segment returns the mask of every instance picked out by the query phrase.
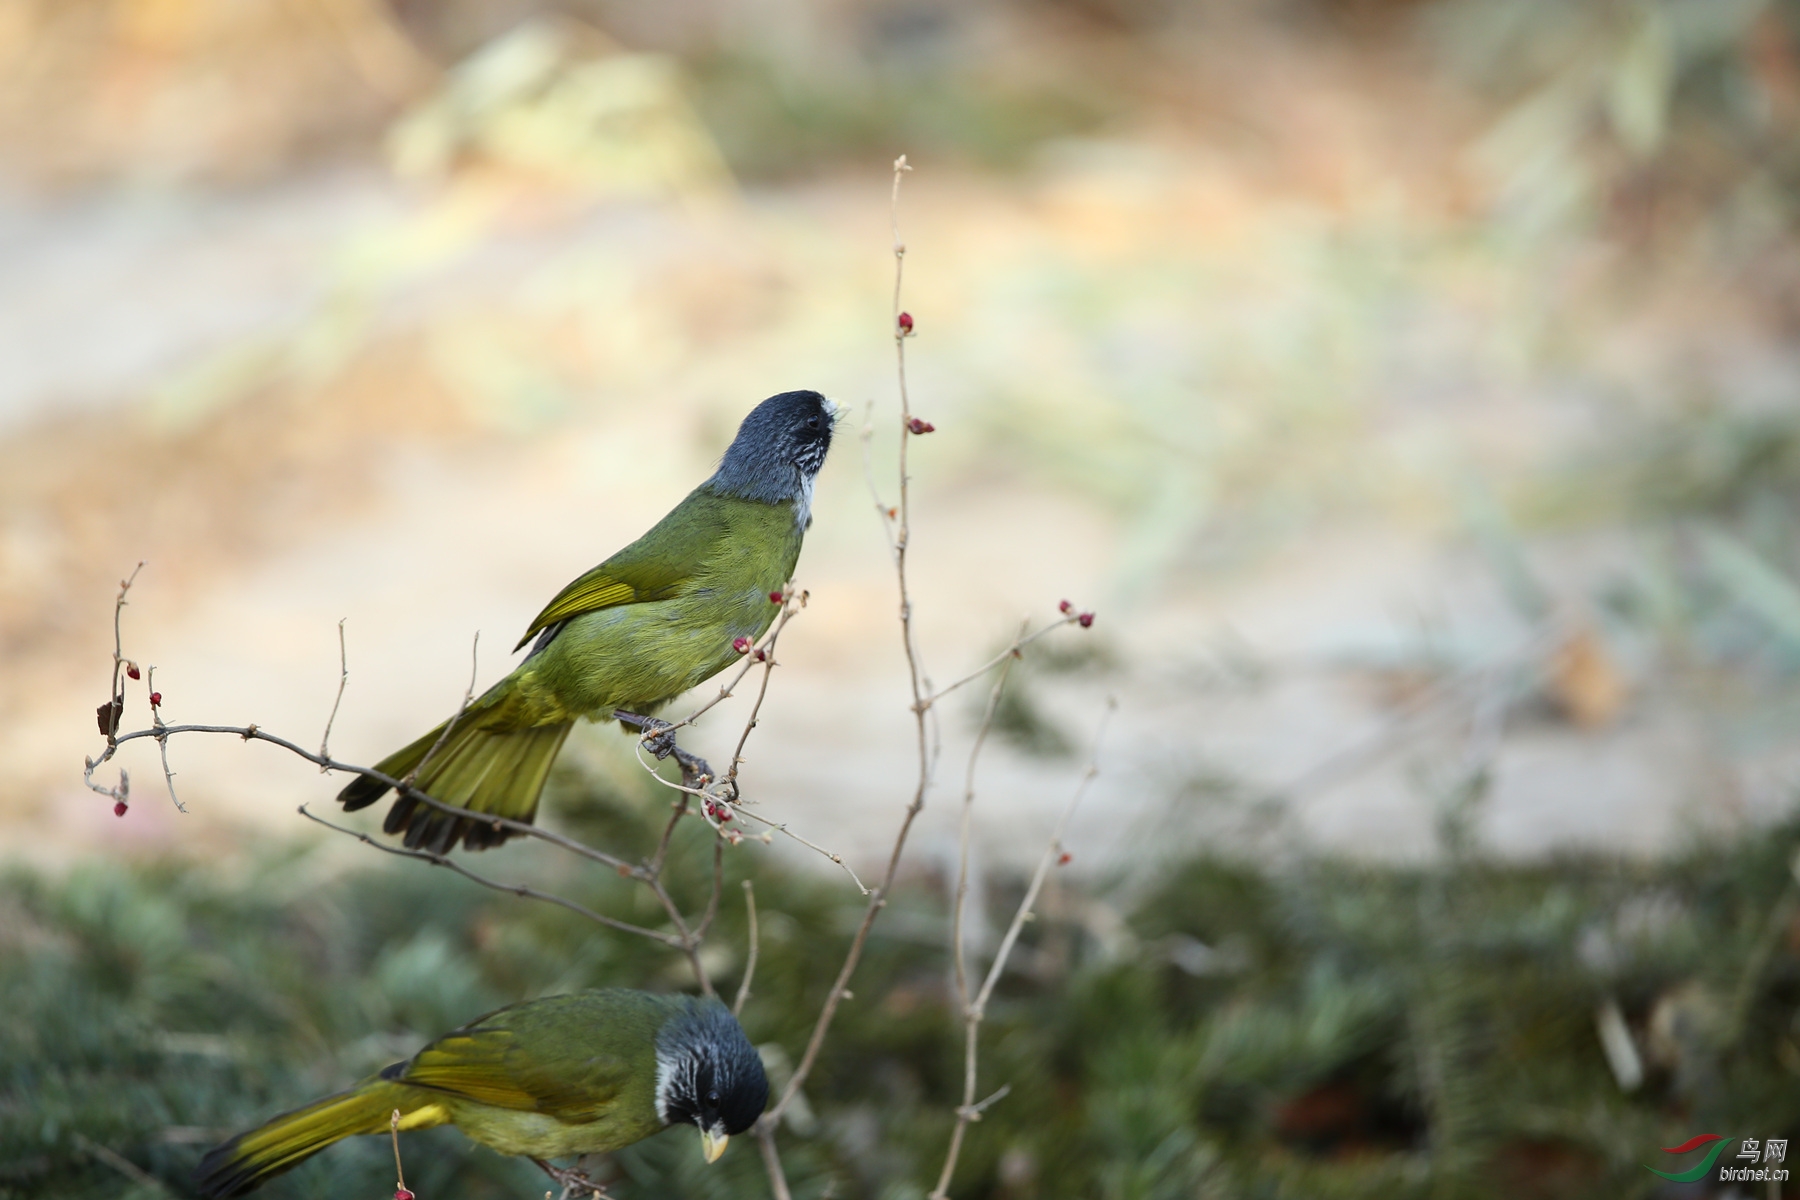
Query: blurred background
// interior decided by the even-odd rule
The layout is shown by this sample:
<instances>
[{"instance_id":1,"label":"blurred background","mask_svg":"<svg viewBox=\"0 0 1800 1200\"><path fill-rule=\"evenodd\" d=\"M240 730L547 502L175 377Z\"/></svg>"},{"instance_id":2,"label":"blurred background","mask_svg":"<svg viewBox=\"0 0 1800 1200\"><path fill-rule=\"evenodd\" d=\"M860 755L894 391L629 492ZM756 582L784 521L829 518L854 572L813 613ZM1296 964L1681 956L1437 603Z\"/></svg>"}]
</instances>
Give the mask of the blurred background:
<instances>
[{"instance_id":1,"label":"blurred background","mask_svg":"<svg viewBox=\"0 0 1800 1200\"><path fill-rule=\"evenodd\" d=\"M171 747L187 816L169 804L148 742L124 750L135 799L124 820L83 786L119 578L146 559L124 619L124 653L156 668L167 720L257 724L310 746L338 688L337 620L345 618L350 676L331 749L368 763L455 709L479 629L481 685L511 667L505 649L556 588L644 530L708 472L746 409L775 390L819 388L853 410L823 478L799 577L812 602L790 631L745 776L760 810L864 865L882 856L907 795L912 740L891 573L854 437L874 406L873 462L892 502L889 163L903 151L913 405L939 432L915 443L915 576L927 668L950 680L1067 598L1100 614L1020 664L979 782L976 889L1002 922L1086 758L1106 695L1121 705L1062 869L995 1008L983 1078L1015 1089L974 1131L958 1196L1752 1196L1751 1185L1667 1185L1641 1166L1701 1131L1779 1139L1800 1126L1800 902L1792 872L1800 711L1800 6L1783 0L794 0L751 6L712 0L0 0L0 807L10 871L0 889L0 1196L185 1195L185 1172L209 1141L376 1068L491 1005L593 982L683 986L669 961L302 830L292 808L336 790L305 763L231 739ZM921 1197L949 1129L959 1067L943 958L960 766L980 709L977 694L944 710L945 769L851 1014L790 1137L797 1195ZM755 1040L796 1053L861 897L791 845L734 851L729 870L764 889L769 976L745 1015ZM546 819L632 843L661 806L610 729L572 739ZM671 1136L619 1157L618 1196L763 1194L752 1154L704 1174ZM531 1176L449 1137L417 1140L421 1197L534 1195ZM270 1194L380 1195L382 1146L327 1154ZM482 861L617 906L632 901L517 846ZM695 749L727 756L742 716L727 705L698 728ZM729 916L717 969L730 979L744 927Z\"/></svg>"}]
</instances>

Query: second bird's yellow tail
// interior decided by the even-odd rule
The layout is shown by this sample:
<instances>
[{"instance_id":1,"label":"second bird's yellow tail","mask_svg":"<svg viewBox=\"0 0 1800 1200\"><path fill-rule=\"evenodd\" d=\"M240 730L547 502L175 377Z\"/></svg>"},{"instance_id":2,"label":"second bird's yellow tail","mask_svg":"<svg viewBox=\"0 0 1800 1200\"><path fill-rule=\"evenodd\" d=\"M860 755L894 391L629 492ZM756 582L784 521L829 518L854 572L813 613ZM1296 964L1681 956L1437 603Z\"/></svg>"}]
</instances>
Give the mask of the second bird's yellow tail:
<instances>
[{"instance_id":1,"label":"second bird's yellow tail","mask_svg":"<svg viewBox=\"0 0 1800 1200\"><path fill-rule=\"evenodd\" d=\"M201 1195L211 1200L242 1196L346 1136L388 1133L393 1112L401 1112L401 1130L424 1128L445 1123L449 1114L426 1093L377 1078L368 1079L353 1089L280 1116L211 1150L195 1171L195 1183Z\"/></svg>"}]
</instances>

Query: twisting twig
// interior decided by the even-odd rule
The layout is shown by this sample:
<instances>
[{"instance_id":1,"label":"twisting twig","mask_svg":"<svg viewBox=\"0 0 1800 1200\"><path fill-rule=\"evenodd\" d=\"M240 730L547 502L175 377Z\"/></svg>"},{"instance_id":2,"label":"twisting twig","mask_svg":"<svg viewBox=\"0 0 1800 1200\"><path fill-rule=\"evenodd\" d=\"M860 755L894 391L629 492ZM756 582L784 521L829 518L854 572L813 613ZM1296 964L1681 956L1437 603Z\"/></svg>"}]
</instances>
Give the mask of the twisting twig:
<instances>
[{"instance_id":1,"label":"twisting twig","mask_svg":"<svg viewBox=\"0 0 1800 1200\"><path fill-rule=\"evenodd\" d=\"M409 790L413 782L432 760L446 742L458 723L465 714L474 697L474 688L478 672L479 629L472 638L471 659L471 676L462 701L456 713L446 724L436 740L416 766L401 780Z\"/></svg>"},{"instance_id":2,"label":"twisting twig","mask_svg":"<svg viewBox=\"0 0 1800 1200\"><path fill-rule=\"evenodd\" d=\"M347 659L347 651L345 641L345 619L341 618L337 626L338 638L340 645L340 680L333 706L323 733L319 754L320 758L329 758L329 739L346 687L348 678ZM321 774L327 773L328 768L321 766Z\"/></svg>"},{"instance_id":3,"label":"twisting twig","mask_svg":"<svg viewBox=\"0 0 1800 1200\"><path fill-rule=\"evenodd\" d=\"M929 1200L945 1200L969 1124L980 1119L983 1112L1009 1092L1007 1085L977 1105L974 1098L977 1079L979 1032L988 1004L1025 923L1033 917L1033 906L1051 867L1063 859L1063 839L1068 822L1093 779L1098 775L1098 751L1117 704L1110 697L1097 728L1089 762L1063 811L975 998L969 999L960 939L956 946L958 991L963 1007L965 1041L963 1099L956 1111L956 1121L940 1174ZM956 937L960 938L961 895L959 891Z\"/></svg>"},{"instance_id":4,"label":"twisting twig","mask_svg":"<svg viewBox=\"0 0 1800 1200\"><path fill-rule=\"evenodd\" d=\"M120 768L118 783L110 787L96 783L93 778L94 771L112 758L118 743L118 728L123 715L124 699L121 674L127 670L135 671L136 667L125 659L122 652L122 611L128 602L127 595L146 562L141 559L129 575L122 580L115 600L114 621L115 641L107 702L103 703L98 710L100 729L106 740L106 747L99 759L84 757L84 783L90 790L114 800L116 807L115 811L122 815L129 800L129 777L126 769Z\"/></svg>"},{"instance_id":5,"label":"twisting twig","mask_svg":"<svg viewBox=\"0 0 1800 1200\"><path fill-rule=\"evenodd\" d=\"M140 560L129 575L121 581L120 588L115 601L114 622L115 643L109 694L112 706L110 728L107 733L109 744L116 735L123 708L123 688L120 674L128 665L122 654L122 610L128 603L127 595L147 560Z\"/></svg>"},{"instance_id":6,"label":"twisting twig","mask_svg":"<svg viewBox=\"0 0 1800 1200\"><path fill-rule=\"evenodd\" d=\"M732 1012L735 1017L740 1015L745 1004L752 993L751 988L759 952L759 925L752 880L747 879L742 882L746 902L748 935L748 948L745 968L732 1004Z\"/></svg>"}]
</instances>

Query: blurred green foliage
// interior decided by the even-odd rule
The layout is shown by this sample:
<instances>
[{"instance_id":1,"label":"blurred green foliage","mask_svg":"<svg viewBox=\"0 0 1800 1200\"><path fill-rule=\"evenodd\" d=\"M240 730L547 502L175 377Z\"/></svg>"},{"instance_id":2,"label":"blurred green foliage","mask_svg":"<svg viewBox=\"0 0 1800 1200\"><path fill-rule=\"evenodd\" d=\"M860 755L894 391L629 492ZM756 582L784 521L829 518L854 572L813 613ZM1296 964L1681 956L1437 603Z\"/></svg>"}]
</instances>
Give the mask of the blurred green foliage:
<instances>
[{"instance_id":1,"label":"blurred green foliage","mask_svg":"<svg viewBox=\"0 0 1800 1200\"><path fill-rule=\"evenodd\" d=\"M981 1090L1012 1089L973 1129L954 1192L959 1196L1243 1197L1652 1196L1655 1149L1715 1127L1778 1138L1800 1127L1800 924L1789 862L1800 824L1648 864L1586 859L1508 867L1451 853L1440 868L1404 869L1311 859L1274 869L1204 857L1078 889L1058 879L1041 903L984 1027ZM682 966L663 950L419 866L275 849L230 875L194 862L86 863L58 876L15 871L0 890L0 1197L186 1196L185 1174L210 1142L405 1056L423 1040L502 1002L601 983L682 987ZM783 1152L798 1197L919 1197L942 1156L961 1066L946 972L943 881L915 877L885 913ZM752 871L762 912L762 956L745 1024L757 1042L797 1054L847 941L861 902L840 876L791 871L753 847L728 855L730 877L710 960L723 988L735 985L745 933L736 876ZM616 1156L615 1197L765 1195L759 1160L747 1145L708 1169L684 1128ZM404 1137L408 1183L425 1200L542 1194L536 1171L435 1130ZM558 821L605 844L649 848L660 800L570 771L558 779ZM268 1188L270 1197L379 1197L393 1180L386 1142L368 1137L334 1148ZM559 887L584 902L654 920L616 876L531 868L531 850L489 853L483 869ZM1627 1021L1647 1074L1635 1092L1622 1091L1596 1037L1596 1011L1610 1000ZM696 822L679 841L672 883L690 906L704 902L707 851ZM1020 894L1017 880L995 886L988 898L999 920ZM120 1155L160 1183L132 1180L107 1155Z\"/></svg>"}]
</instances>

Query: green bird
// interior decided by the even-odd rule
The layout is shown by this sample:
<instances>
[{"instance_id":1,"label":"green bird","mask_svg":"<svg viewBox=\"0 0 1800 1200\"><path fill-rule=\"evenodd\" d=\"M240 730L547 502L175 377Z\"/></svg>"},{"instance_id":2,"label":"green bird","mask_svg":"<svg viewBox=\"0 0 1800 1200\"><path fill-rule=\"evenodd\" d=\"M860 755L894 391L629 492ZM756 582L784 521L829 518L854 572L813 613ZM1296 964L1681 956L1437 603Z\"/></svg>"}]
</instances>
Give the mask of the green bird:
<instances>
[{"instance_id":1,"label":"green bird","mask_svg":"<svg viewBox=\"0 0 1800 1200\"><path fill-rule=\"evenodd\" d=\"M211 1150L195 1170L195 1185L207 1200L244 1195L346 1136L389 1133L395 1111L401 1131L451 1124L475 1141L503 1154L529 1157L560 1182L566 1176L547 1159L617 1150L680 1122L698 1126L705 1160L715 1162L731 1137L751 1127L766 1106L769 1085L759 1057L732 1013L717 1000L619 989L601 989L535 1000L499 1009L430 1043L409 1060L391 1065L352 1088L276 1118Z\"/></svg>"},{"instance_id":2,"label":"green bird","mask_svg":"<svg viewBox=\"0 0 1800 1200\"><path fill-rule=\"evenodd\" d=\"M649 714L742 657L738 647L761 637L780 610L780 590L791 579L810 520L814 482L829 449L838 407L815 391L792 391L769 397L747 415L715 472L642 537L565 587L533 621L516 649L537 638L521 665L470 704L445 733L443 724L379 762L376 769L450 805L523 822L532 822L551 765L576 719L617 720L653 732L662 725ZM504 842L512 831L437 810L402 791L384 820L386 833L405 833L405 846L446 853L460 841L471 851ZM388 787L360 776L337 796L347 811L378 802ZM666 733L649 744L659 758L674 752L710 775L703 761L678 750Z\"/></svg>"}]
</instances>

